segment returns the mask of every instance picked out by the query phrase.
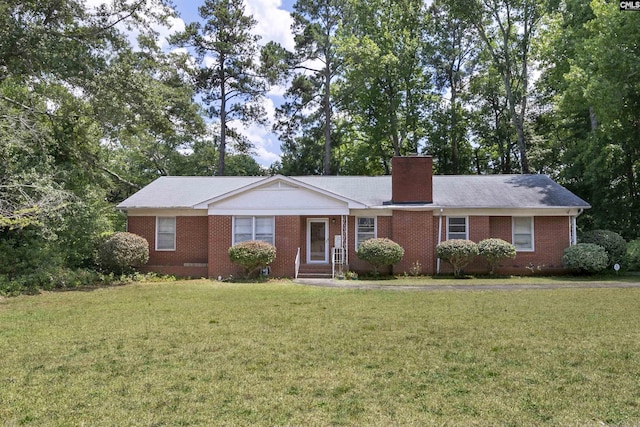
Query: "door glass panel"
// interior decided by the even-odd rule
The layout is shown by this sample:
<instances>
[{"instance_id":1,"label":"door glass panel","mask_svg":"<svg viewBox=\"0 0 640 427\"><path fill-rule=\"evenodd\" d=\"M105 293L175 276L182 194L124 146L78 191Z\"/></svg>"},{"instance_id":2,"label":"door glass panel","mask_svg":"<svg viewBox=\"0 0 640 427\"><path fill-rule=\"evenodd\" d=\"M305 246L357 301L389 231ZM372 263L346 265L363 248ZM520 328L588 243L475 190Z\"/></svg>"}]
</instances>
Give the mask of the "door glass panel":
<instances>
[{"instance_id":1,"label":"door glass panel","mask_svg":"<svg viewBox=\"0 0 640 427\"><path fill-rule=\"evenodd\" d=\"M323 222L312 222L309 224L310 228L310 261L326 261L326 224Z\"/></svg>"}]
</instances>

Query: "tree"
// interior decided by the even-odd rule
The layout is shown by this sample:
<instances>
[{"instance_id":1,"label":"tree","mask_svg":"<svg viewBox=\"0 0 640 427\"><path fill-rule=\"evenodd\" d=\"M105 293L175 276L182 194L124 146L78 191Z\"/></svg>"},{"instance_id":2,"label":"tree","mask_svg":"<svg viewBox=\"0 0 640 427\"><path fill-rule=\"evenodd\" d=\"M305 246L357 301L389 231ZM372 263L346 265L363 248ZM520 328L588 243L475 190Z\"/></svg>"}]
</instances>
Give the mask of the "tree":
<instances>
[{"instance_id":1,"label":"tree","mask_svg":"<svg viewBox=\"0 0 640 427\"><path fill-rule=\"evenodd\" d=\"M447 174L459 174L469 172L472 165L472 151L468 136L470 124L470 115L465 104L469 105L469 83L479 51L478 37L472 25L455 15L450 0L437 0L429 7L430 18L428 22L429 40L433 47L433 52L428 61L434 69L434 76L438 93L444 94L440 107L432 115L432 127L426 151L433 156L438 173Z\"/></svg>"},{"instance_id":2,"label":"tree","mask_svg":"<svg viewBox=\"0 0 640 427\"><path fill-rule=\"evenodd\" d=\"M122 123L120 115L110 119L100 113L101 103L108 99L121 99L126 95L118 92L119 86L105 86L104 96L97 96L95 83L110 73L119 61L131 48L121 27L139 30L141 40L154 36L153 24L165 22L172 12L163 1L128 2L118 1L91 9L77 0L43 1L19 1L11 0L0 3L0 155L3 159L0 168L0 270L14 276L63 266L69 268L86 267L91 257L91 243L95 234L124 225L108 202L118 173L110 170L109 149L103 144ZM126 94L141 104L149 100L131 93ZM165 104L153 111L165 110Z\"/></svg>"},{"instance_id":3,"label":"tree","mask_svg":"<svg viewBox=\"0 0 640 427\"><path fill-rule=\"evenodd\" d=\"M477 244L469 240L457 239L453 239L442 242L436 246L436 253L438 257L450 263L453 268L455 278L461 277L462 269L466 266L477 256L479 252Z\"/></svg>"},{"instance_id":4,"label":"tree","mask_svg":"<svg viewBox=\"0 0 640 427\"><path fill-rule=\"evenodd\" d=\"M516 249L514 245L501 239L495 238L489 238L481 241L477 244L478 248L478 254L485 258L490 268L490 274L494 274L497 263L503 259L510 258L512 259L516 257Z\"/></svg>"},{"instance_id":5,"label":"tree","mask_svg":"<svg viewBox=\"0 0 640 427\"><path fill-rule=\"evenodd\" d=\"M114 182L113 200L120 200L160 176L179 174L183 152L192 150L195 142L204 139L205 129L199 106L193 102L194 90L185 80L180 70L184 65L182 56L163 53L153 40L140 39L138 50L124 49L115 54L108 69L95 76L86 92L92 99L93 113L101 128L103 135L101 158L107 161L97 164L112 177Z\"/></svg>"},{"instance_id":6,"label":"tree","mask_svg":"<svg viewBox=\"0 0 640 427\"><path fill-rule=\"evenodd\" d=\"M229 248L228 252L231 262L243 266L245 275L248 278L266 267L274 261L276 257L276 248L269 243L262 241L258 241L253 240L239 243Z\"/></svg>"},{"instance_id":7,"label":"tree","mask_svg":"<svg viewBox=\"0 0 640 427\"><path fill-rule=\"evenodd\" d=\"M299 0L294 4L292 16L294 21L292 28L295 39L295 49L293 53L280 52L280 56L288 59L291 82L285 96L286 102L276 110L278 121L274 128L285 142L282 148L284 162L288 153L294 154L296 147L316 144L322 140L322 174L331 175L331 159L333 131L334 102L331 91L334 80L339 74L341 64L336 51L335 37L343 16L345 0ZM312 139L304 137L311 134L315 134ZM315 137L319 133L315 129L320 129L321 137ZM301 130L307 135L299 135Z\"/></svg>"},{"instance_id":8,"label":"tree","mask_svg":"<svg viewBox=\"0 0 640 427\"><path fill-rule=\"evenodd\" d=\"M408 0L396 1L380 0L365 2L351 0L348 11L349 24L342 28L339 40L340 52L344 59L344 76L339 85L341 102L354 124L371 150L383 156L382 160L386 165L391 157L417 152L425 140L428 114L432 106L430 101L431 77L426 71L426 43L424 15L425 11L424 2L420 0Z\"/></svg>"},{"instance_id":9,"label":"tree","mask_svg":"<svg viewBox=\"0 0 640 427\"><path fill-rule=\"evenodd\" d=\"M258 52L258 37L250 33L256 23L253 17L245 15L243 0L206 0L199 8L199 13L205 23L194 22L188 25L184 32L175 35L170 39L174 45L193 48L201 65L194 73L195 84L202 97L210 117L219 119L220 131L218 143L218 164L216 174L225 175L225 159L227 151L227 137L234 136L228 125L232 120L264 122L264 111L261 101L266 91L265 81L258 73L259 66L255 59Z\"/></svg>"},{"instance_id":10,"label":"tree","mask_svg":"<svg viewBox=\"0 0 640 427\"><path fill-rule=\"evenodd\" d=\"M640 165L640 155L637 142L640 135L638 120L640 113L640 87L632 77L640 73L640 52L637 41L640 36L640 15L632 13L621 13L616 4L599 1L588 3L570 0L564 3L562 9L550 15L541 45L544 70L541 83L541 96L554 102L555 106L539 118L549 139L553 141L562 167L559 176L562 183L592 204L593 208L580 217L583 229L610 229L622 234L627 240L638 236L637 218L640 213L640 201L638 185L638 172Z\"/></svg>"},{"instance_id":11,"label":"tree","mask_svg":"<svg viewBox=\"0 0 640 427\"><path fill-rule=\"evenodd\" d=\"M501 77L511 121L516 134L521 173L526 173L530 171L527 153L527 142L525 132L525 120L527 116L528 99L530 95L530 69L533 40L539 29L543 13L542 0L464 0L455 2L456 13L472 25L476 30L493 64Z\"/></svg>"},{"instance_id":12,"label":"tree","mask_svg":"<svg viewBox=\"0 0 640 427\"><path fill-rule=\"evenodd\" d=\"M373 265L374 269L374 274L378 274L378 267L385 265L392 265L398 263L404 255L404 249L397 243L387 238L373 238L365 241L360 244L357 250L357 257Z\"/></svg>"}]
</instances>

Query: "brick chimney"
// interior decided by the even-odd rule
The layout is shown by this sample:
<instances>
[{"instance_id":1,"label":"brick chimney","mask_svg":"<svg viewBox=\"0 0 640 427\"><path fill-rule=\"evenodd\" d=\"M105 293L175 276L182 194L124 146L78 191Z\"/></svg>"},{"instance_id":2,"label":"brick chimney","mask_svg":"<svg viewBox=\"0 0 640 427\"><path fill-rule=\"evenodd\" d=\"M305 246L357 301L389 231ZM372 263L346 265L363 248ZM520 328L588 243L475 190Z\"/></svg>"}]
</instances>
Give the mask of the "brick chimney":
<instances>
[{"instance_id":1,"label":"brick chimney","mask_svg":"<svg viewBox=\"0 0 640 427\"><path fill-rule=\"evenodd\" d=\"M433 203L432 174L432 157L414 155L406 157L393 157L392 162L392 203L397 204L408 204Z\"/></svg>"}]
</instances>

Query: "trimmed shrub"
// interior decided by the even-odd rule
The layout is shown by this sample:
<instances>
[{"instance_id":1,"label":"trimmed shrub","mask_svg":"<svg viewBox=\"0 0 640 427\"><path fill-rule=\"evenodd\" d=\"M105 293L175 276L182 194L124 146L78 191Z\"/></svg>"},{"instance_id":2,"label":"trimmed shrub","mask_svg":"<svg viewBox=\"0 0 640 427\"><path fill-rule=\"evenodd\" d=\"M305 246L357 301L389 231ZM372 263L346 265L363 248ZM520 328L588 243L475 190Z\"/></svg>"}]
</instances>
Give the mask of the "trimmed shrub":
<instances>
[{"instance_id":1,"label":"trimmed shrub","mask_svg":"<svg viewBox=\"0 0 640 427\"><path fill-rule=\"evenodd\" d=\"M564 252L562 260L565 267L584 273L596 273L602 271L607 267L609 259L604 247L591 243L579 243L579 244L566 248Z\"/></svg>"},{"instance_id":2,"label":"trimmed shrub","mask_svg":"<svg viewBox=\"0 0 640 427\"><path fill-rule=\"evenodd\" d=\"M118 274L131 273L135 268L147 263L149 259L149 246L147 240L140 236L126 232L117 232L103 238L98 242L95 256L96 262L100 269L104 271Z\"/></svg>"},{"instance_id":3,"label":"trimmed shrub","mask_svg":"<svg viewBox=\"0 0 640 427\"><path fill-rule=\"evenodd\" d=\"M580 243L590 243L598 245L604 248L608 256L608 266L612 266L613 264L622 262L626 254L627 243L622 236L615 232L607 230L594 230L583 233L580 239Z\"/></svg>"},{"instance_id":4,"label":"trimmed shrub","mask_svg":"<svg viewBox=\"0 0 640 427\"><path fill-rule=\"evenodd\" d=\"M397 243L387 238L373 238L365 241L360 244L357 251L358 258L372 264L374 268L374 273L377 273L379 267L385 265L392 265L398 263L404 255L404 249Z\"/></svg>"},{"instance_id":5,"label":"trimmed shrub","mask_svg":"<svg viewBox=\"0 0 640 427\"><path fill-rule=\"evenodd\" d=\"M490 238L481 241L477 244L479 255L486 259L490 268L490 274L493 274L496 266L501 260L508 258L512 259L516 257L516 249L514 245L502 239L496 238Z\"/></svg>"},{"instance_id":6,"label":"trimmed shrub","mask_svg":"<svg viewBox=\"0 0 640 427\"><path fill-rule=\"evenodd\" d=\"M240 265L244 268L246 277L250 277L273 262L276 257L276 248L272 245L263 241L245 241L230 247L228 251L230 259L233 263Z\"/></svg>"},{"instance_id":7,"label":"trimmed shrub","mask_svg":"<svg viewBox=\"0 0 640 427\"><path fill-rule=\"evenodd\" d=\"M627 251L624 260L624 265L627 270L634 271L640 271L640 240L632 240L627 245Z\"/></svg>"},{"instance_id":8,"label":"trimmed shrub","mask_svg":"<svg viewBox=\"0 0 640 427\"><path fill-rule=\"evenodd\" d=\"M461 277L462 269L465 267L477 256L479 252L477 244L469 240L457 239L445 241L437 245L436 250L437 256L452 265L455 277Z\"/></svg>"}]
</instances>

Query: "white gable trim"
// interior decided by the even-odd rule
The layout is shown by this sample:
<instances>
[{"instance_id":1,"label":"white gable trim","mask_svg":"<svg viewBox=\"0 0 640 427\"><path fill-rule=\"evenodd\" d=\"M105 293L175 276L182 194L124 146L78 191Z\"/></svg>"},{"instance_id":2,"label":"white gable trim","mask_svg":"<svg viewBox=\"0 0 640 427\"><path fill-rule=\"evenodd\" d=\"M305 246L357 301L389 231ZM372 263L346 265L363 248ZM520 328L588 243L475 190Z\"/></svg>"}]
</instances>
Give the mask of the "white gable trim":
<instances>
[{"instance_id":1,"label":"white gable trim","mask_svg":"<svg viewBox=\"0 0 640 427\"><path fill-rule=\"evenodd\" d=\"M356 201L299 181L293 178L276 175L205 201L195 205L194 209L207 209L210 215L315 215L319 214L330 215L347 215L350 208L366 209L366 205Z\"/></svg>"}]
</instances>

